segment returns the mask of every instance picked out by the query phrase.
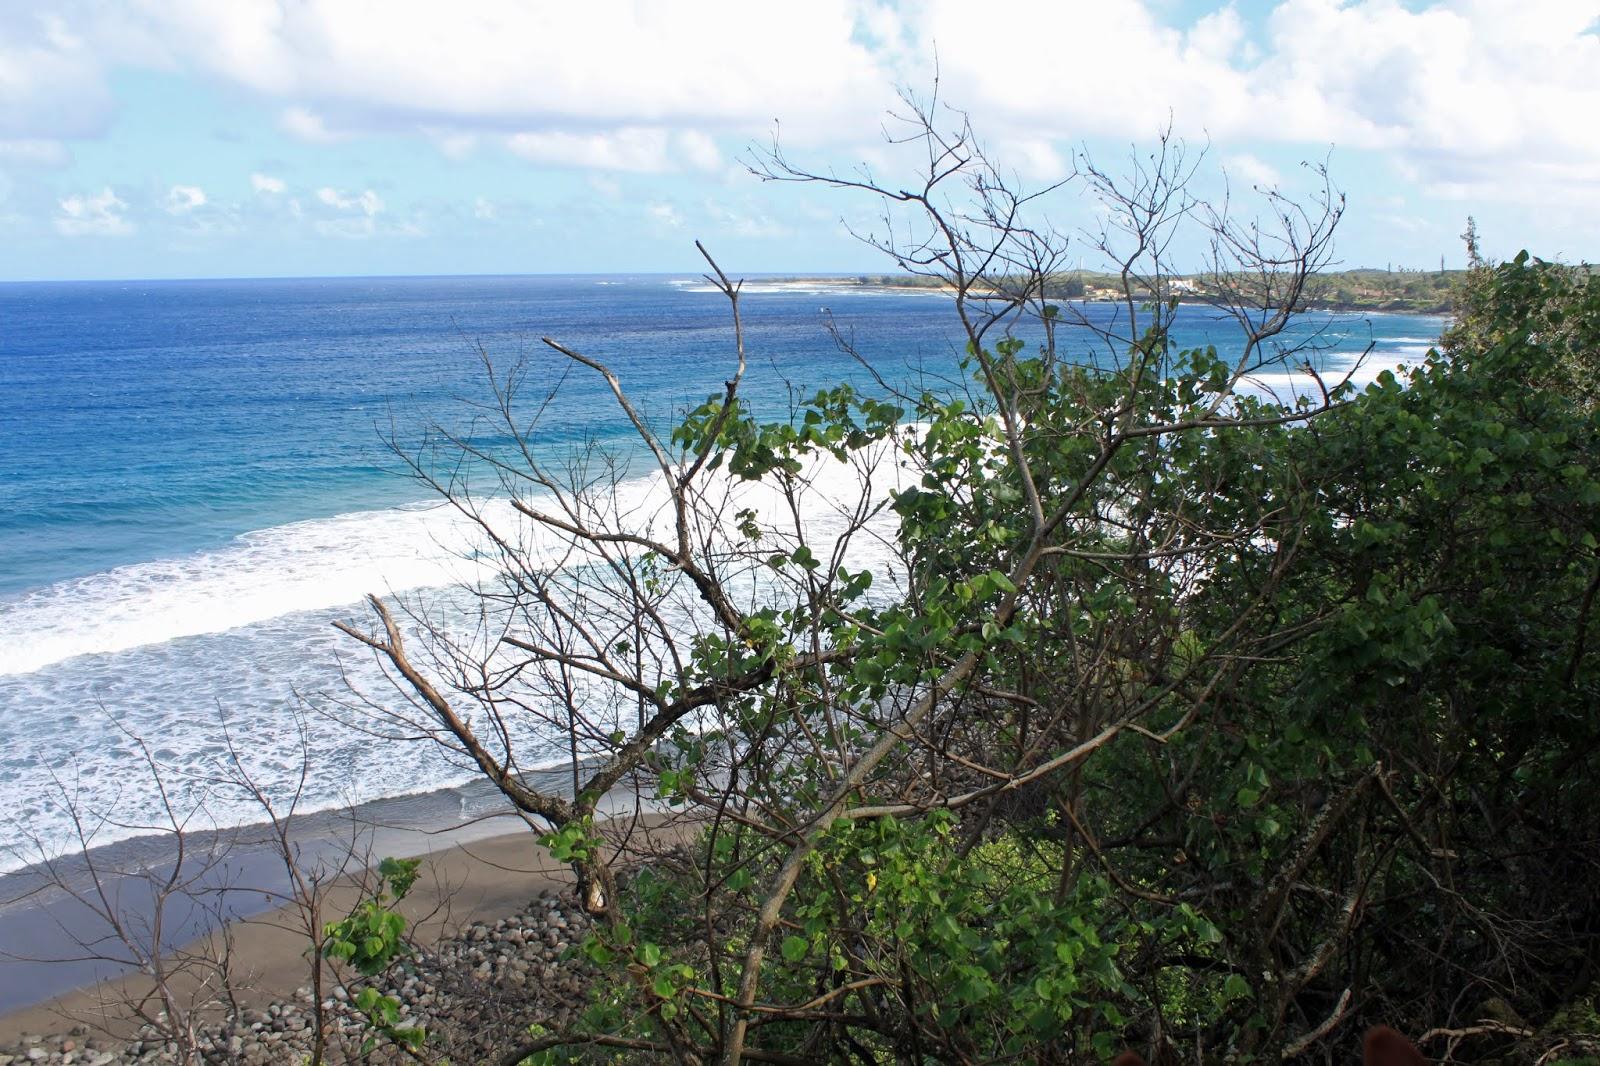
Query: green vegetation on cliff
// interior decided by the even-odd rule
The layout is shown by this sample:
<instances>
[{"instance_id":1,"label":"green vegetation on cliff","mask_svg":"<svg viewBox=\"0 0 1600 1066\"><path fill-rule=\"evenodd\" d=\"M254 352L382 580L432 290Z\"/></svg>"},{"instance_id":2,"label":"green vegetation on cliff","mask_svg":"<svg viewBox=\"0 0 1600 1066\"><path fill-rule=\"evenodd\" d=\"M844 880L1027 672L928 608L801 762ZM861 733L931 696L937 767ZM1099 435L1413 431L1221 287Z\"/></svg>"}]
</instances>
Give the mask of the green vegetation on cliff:
<instances>
[{"instance_id":1,"label":"green vegetation on cliff","mask_svg":"<svg viewBox=\"0 0 1600 1066\"><path fill-rule=\"evenodd\" d=\"M503 1062L1078 1063L1138 1045L1155 1061L1343 1060L1365 1024L1458 1034L1476 1060L1591 1050L1600 972L1600 777L1600 425L1594 391L1600 291L1592 276L1525 257L1455 277L1322 272L1343 201L1323 188L1270 239L1213 222L1234 257L1219 277L1262 280L1199 293L1236 309L1237 345L1178 350L1170 331L1179 278L1121 288L1133 321L1095 338L1116 360L1080 361L1065 349L1064 244L1017 221L1026 204L970 144L921 118L931 174L912 194L873 187L923 224L891 255L923 265L949 292L968 343L961 379L910 389L807 388L784 418L761 416L744 402L740 288L711 266L734 314L728 384L660 436L607 377L660 469L660 504L640 526L601 467L554 471L523 455L503 468L521 520L567 544L558 569L452 481L429 481L495 534L505 576L481 595L503 639L480 659L436 633L409 656L385 605L367 641L435 722L439 741L469 756L575 872L595 927L582 951L604 976L583 1019L509 1050ZM1273 345L1296 310L1322 300L1458 308L1448 340L1403 376L1280 404L1249 394L1240 381L1286 354ZM619 877L594 830L601 800L631 773L693 828L683 847ZM522 780L502 715L552 706L594 752L567 796ZM1170 240L1185 166L1166 144L1133 188L1094 184L1110 214L1135 218L1130 262ZM527 432L510 377L497 382L497 409L512 440ZM415 461L419 477L460 466L445 449ZM859 182L805 175L774 154L779 174L860 190ZM952 217L941 183L960 184L971 205Z\"/></svg>"},{"instance_id":2,"label":"green vegetation on cliff","mask_svg":"<svg viewBox=\"0 0 1600 1066\"><path fill-rule=\"evenodd\" d=\"M1357 269L1333 272L1320 272L1310 279L1300 307L1336 310L1386 311L1407 313L1448 314L1454 311L1470 272L1465 270L1431 271ZM1073 271L1051 275L1046 281L1046 295L1054 299L1123 300L1122 280L1115 275L1090 271ZM830 278L828 282L887 288L941 288L946 284L939 278L907 274L880 274ZM1181 300L1202 300L1218 294L1208 275L1179 275L1163 279L1169 294ZM1135 282L1132 287L1138 298L1150 298L1150 288Z\"/></svg>"}]
</instances>

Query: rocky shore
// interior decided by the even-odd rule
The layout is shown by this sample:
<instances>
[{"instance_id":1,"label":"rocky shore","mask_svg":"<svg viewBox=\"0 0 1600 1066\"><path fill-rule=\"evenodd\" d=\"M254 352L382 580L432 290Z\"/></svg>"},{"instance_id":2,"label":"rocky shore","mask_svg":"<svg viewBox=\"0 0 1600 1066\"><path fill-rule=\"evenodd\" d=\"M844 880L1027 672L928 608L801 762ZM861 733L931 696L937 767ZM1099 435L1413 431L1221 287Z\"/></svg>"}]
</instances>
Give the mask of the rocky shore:
<instances>
[{"instance_id":1,"label":"rocky shore","mask_svg":"<svg viewBox=\"0 0 1600 1066\"><path fill-rule=\"evenodd\" d=\"M531 1022L560 1028L583 1006L590 968L574 949L588 931L589 920L569 895L546 889L515 913L496 921L469 923L454 936L417 951L372 985L401 1002L401 1025L427 1028L429 1059L479 1063L525 1034ZM249 1008L207 1026L201 1034L199 1062L253 1066L301 1062L311 1052L316 1013L310 987L301 987L290 997L256 1008ZM180 1062L179 1049L153 1026L144 1026L135 1040L123 1042L99 1037L80 1027L56 1034L22 1034L22 1040L0 1048L0 1066L113 1066ZM320 1005L327 1022L328 1062L401 1062L409 1059L394 1049L380 1046L369 1057L360 1056L360 1045L371 1033L352 1001L363 984L335 985Z\"/></svg>"}]
</instances>

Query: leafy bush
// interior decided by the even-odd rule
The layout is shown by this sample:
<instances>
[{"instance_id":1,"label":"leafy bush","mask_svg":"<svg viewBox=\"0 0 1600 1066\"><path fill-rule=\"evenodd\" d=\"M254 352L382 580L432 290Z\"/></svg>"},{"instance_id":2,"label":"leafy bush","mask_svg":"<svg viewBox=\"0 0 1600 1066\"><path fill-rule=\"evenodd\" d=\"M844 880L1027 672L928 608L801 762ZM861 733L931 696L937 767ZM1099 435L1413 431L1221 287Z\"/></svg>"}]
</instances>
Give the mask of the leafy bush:
<instances>
[{"instance_id":1,"label":"leafy bush","mask_svg":"<svg viewBox=\"0 0 1600 1066\"><path fill-rule=\"evenodd\" d=\"M422 677L381 603L384 636L364 636L438 715L441 742L469 753L514 804L555 824L545 840L575 866L600 926L583 950L610 975L581 1027L530 1041L531 1062L632 1052L685 1061L1074 1062L1134 1042L1265 1063L1300 1056L1380 1020L1412 1030L1470 1024L1491 998L1541 1022L1589 993L1600 962L1600 806L1593 802L1600 738L1600 667L1588 631L1600 578L1600 423L1574 368L1592 358L1596 289L1523 258L1475 281L1469 310L1444 349L1367 387L1278 404L1250 395L1245 377L1291 357L1272 348L1325 255L1342 203L1329 186L1311 211L1272 200L1281 235L1211 217L1216 246L1240 258L1215 274L1218 299L1242 329L1237 351L1174 346L1172 303L1139 304L1138 292L1158 292L1170 227L1201 212L1184 198L1171 145L1125 189L1087 165L1088 182L1136 237L1124 274L1129 320L1113 331L1044 296L1064 250L1015 220L1025 205L961 132L949 139L924 120L933 176L884 197L923 212L930 235L895 255L949 285L968 343L962 380L928 389L827 387L799 399L786 418L761 417L739 398L742 369L662 441L636 415L603 363L567 353L608 379L660 469L665 531L626 527L594 479L532 468L515 509L595 565L548 571L518 552L527 530L494 531L510 576L493 609L512 603L518 663L437 661L439 676L513 678L528 690L457 688L491 723L506 705L580 713L569 678L609 691L638 724L584 723L604 744L574 799L537 792ZM688 856L620 889L591 833L599 800L631 772L653 776L662 801L689 810L701 830ZM806 498L837 490L843 470L856 480L825 522L807 523ZM963 174L976 207L947 213L938 185ZM853 548L877 537L888 563L861 565ZM501 400L510 432L527 432L508 391ZM712 264L736 317L740 293Z\"/></svg>"}]
</instances>

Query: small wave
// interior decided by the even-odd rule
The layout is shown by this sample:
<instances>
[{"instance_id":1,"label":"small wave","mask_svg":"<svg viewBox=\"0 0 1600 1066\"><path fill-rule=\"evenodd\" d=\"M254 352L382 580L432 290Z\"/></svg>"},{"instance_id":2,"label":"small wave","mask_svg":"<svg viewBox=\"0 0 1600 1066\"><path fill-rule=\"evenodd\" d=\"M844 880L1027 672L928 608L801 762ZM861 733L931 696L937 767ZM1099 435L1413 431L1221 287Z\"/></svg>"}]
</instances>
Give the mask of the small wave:
<instances>
[{"instance_id":1,"label":"small wave","mask_svg":"<svg viewBox=\"0 0 1600 1066\"><path fill-rule=\"evenodd\" d=\"M117 652L205 633L225 631L305 609L334 606L356 601L368 592L397 591L450 583L477 572L464 519L454 510L438 505L418 505L300 522L245 534L224 548L126 566L26 592L3 605L9 639L0 648L0 676L27 673L78 655Z\"/></svg>"},{"instance_id":2,"label":"small wave","mask_svg":"<svg viewBox=\"0 0 1600 1066\"><path fill-rule=\"evenodd\" d=\"M419 504L304 521L241 535L225 548L130 565L33 590L0 605L9 638L0 648L0 676L26 674L78 656L116 653L204 634L225 632L294 613L354 604L367 595L474 584L494 574L498 559L476 520L444 502ZM477 501L482 521L534 537L525 547L534 552L557 550L549 536L532 531L506 500ZM660 505L652 476L619 481L612 503L622 513Z\"/></svg>"},{"instance_id":3,"label":"small wave","mask_svg":"<svg viewBox=\"0 0 1600 1066\"><path fill-rule=\"evenodd\" d=\"M748 295L793 295L870 298L916 296L950 298L952 294L947 290L930 287L906 287L852 284L831 284L816 282L746 281L741 284L741 293ZM670 282L685 291L699 293L717 293L722 291L709 283L685 280Z\"/></svg>"},{"instance_id":4,"label":"small wave","mask_svg":"<svg viewBox=\"0 0 1600 1066\"><path fill-rule=\"evenodd\" d=\"M1243 382L1240 391L1249 393L1284 403L1293 397L1320 398L1320 391L1312 375L1301 369L1280 369L1252 373ZM1397 368L1389 359L1370 358L1357 367L1349 365L1320 367L1317 372L1325 386L1330 388L1347 381L1360 390L1371 384L1385 371L1395 372ZM1386 350L1385 356L1397 354Z\"/></svg>"}]
</instances>

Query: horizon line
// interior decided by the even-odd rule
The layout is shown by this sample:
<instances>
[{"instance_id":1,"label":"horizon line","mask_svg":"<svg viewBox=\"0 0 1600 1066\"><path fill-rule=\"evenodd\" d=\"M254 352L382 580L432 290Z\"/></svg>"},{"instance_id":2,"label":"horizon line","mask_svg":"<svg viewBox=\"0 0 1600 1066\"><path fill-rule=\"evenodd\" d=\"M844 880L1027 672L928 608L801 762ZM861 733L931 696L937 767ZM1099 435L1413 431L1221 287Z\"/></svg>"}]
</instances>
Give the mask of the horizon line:
<instances>
[{"instance_id":1,"label":"horizon line","mask_svg":"<svg viewBox=\"0 0 1600 1066\"><path fill-rule=\"evenodd\" d=\"M369 280L374 281L527 278L660 278L710 277L702 270L673 271L584 271L350 274L268 274L157 276L65 277L0 278L0 286L14 285L77 284L231 282ZM826 270L750 271L736 274L741 279L796 280L873 277L926 277L930 275L878 270ZM1442 272L1437 268L1355 266L1315 273L1332 275L1359 272L1436 274ZM1191 278L1208 272L1170 272L1165 275L1172 278ZM1105 274L1109 272L1078 268L1064 273ZM1444 273L1466 273L1471 267L1453 267L1445 268Z\"/></svg>"}]
</instances>

